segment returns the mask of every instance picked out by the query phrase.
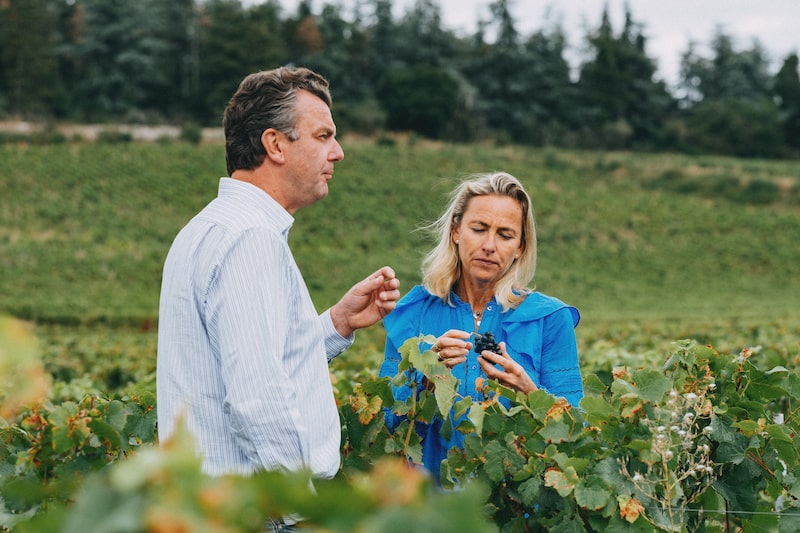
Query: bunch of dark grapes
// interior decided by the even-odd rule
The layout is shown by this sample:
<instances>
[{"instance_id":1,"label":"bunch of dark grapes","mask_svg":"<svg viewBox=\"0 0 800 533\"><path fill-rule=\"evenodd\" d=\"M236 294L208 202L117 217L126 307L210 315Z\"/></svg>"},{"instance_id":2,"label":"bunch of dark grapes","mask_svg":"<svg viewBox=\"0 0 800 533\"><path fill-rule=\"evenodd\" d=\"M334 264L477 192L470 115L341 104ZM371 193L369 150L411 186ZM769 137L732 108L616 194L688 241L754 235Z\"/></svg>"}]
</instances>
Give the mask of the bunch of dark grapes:
<instances>
[{"instance_id":1,"label":"bunch of dark grapes","mask_svg":"<svg viewBox=\"0 0 800 533\"><path fill-rule=\"evenodd\" d=\"M487 332L483 335L477 334L475 336L475 341L474 345L476 353L481 354L485 350L487 350L500 355L500 350L499 346L495 340L494 336L491 332Z\"/></svg>"}]
</instances>

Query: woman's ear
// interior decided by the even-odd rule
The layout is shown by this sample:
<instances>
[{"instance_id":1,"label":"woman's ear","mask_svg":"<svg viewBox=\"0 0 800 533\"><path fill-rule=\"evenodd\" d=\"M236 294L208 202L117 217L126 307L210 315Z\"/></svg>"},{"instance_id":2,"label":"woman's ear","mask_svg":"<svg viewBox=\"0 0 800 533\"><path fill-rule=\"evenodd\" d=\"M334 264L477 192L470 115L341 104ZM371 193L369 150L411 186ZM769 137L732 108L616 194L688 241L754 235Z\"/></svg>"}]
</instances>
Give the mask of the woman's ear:
<instances>
[{"instance_id":1,"label":"woman's ear","mask_svg":"<svg viewBox=\"0 0 800 533\"><path fill-rule=\"evenodd\" d=\"M285 162L284 143L285 136L273 128L265 129L261 136L261 143L266 153L266 157L276 164L282 164Z\"/></svg>"}]
</instances>

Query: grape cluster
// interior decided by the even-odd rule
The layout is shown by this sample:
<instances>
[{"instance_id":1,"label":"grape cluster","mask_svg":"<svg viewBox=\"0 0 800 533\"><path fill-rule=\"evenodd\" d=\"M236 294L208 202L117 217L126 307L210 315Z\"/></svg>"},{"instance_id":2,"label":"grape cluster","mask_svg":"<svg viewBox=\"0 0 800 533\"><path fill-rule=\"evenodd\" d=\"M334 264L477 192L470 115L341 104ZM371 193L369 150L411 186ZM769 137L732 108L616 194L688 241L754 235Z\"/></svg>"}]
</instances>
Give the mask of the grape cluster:
<instances>
[{"instance_id":1,"label":"grape cluster","mask_svg":"<svg viewBox=\"0 0 800 533\"><path fill-rule=\"evenodd\" d=\"M495 340L494 336L491 332L487 332L483 335L477 334L475 336L475 350L479 355L485 350L487 350L500 355L500 350L499 346Z\"/></svg>"}]
</instances>

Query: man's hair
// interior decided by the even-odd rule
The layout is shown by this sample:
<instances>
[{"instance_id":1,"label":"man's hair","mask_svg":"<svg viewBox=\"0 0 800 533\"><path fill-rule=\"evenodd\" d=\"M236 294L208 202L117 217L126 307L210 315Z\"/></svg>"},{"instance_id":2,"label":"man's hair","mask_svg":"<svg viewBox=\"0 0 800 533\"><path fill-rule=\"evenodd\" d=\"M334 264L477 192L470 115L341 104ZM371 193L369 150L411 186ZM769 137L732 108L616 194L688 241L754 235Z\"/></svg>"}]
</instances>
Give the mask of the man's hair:
<instances>
[{"instance_id":1,"label":"man's hair","mask_svg":"<svg viewBox=\"0 0 800 533\"><path fill-rule=\"evenodd\" d=\"M492 195L509 197L519 202L522 212L521 253L508 270L498 281L495 287L495 298L504 310L517 307L532 290L526 286L533 280L536 266L537 246L532 201L522 185L514 176L505 172L494 172L473 175L461 182L451 194L451 201L438 219L429 225L422 228L431 232L437 241L436 246L424 257L422 265L422 281L427 290L452 305L450 293L463 273L457 247L452 238L453 230L460 225L470 200L477 196Z\"/></svg>"},{"instance_id":2,"label":"man's hair","mask_svg":"<svg viewBox=\"0 0 800 533\"><path fill-rule=\"evenodd\" d=\"M226 162L228 175L239 169L251 170L259 166L267 155L261 141L261 134L271 127L284 134L293 141L298 138L296 127L296 96L298 90L304 90L318 97L331 107L332 103L328 81L322 76L306 68L281 67L276 69L252 73L243 79L224 111L223 123L226 145Z\"/></svg>"}]
</instances>

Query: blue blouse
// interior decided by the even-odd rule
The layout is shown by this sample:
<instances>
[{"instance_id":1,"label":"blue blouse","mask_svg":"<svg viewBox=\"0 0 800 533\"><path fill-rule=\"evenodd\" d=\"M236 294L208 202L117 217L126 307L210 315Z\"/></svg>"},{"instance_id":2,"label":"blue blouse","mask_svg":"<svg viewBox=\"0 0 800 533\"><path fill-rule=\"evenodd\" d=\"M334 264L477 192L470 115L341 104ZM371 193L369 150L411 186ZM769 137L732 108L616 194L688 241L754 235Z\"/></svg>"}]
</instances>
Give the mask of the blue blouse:
<instances>
[{"instance_id":1,"label":"blue blouse","mask_svg":"<svg viewBox=\"0 0 800 533\"><path fill-rule=\"evenodd\" d=\"M580 315L577 309L543 293L531 292L519 306L503 312L501 306L492 298L483 312L478 333L493 332L496 342L505 342L508 355L522 366L538 387L556 396L563 397L575 407L583 396L583 388L574 329L579 323ZM452 306L432 294L419 284L399 301L395 310L383 319L387 334L385 357L378 375L392 377L397 374L401 357L398 350L407 339L421 335L433 335L438 337L450 329L458 329L470 332L474 331L474 319L470 305L451 292ZM441 462L452 446L463 447L464 435L454 430L450 439L443 438L440 432L442 421L438 419L425 427L418 425L423 447L423 463L438 481ZM452 368L453 375L459 379L458 395L483 401L482 393L475 389L476 378L485 376L477 360L478 354L473 350L467 356L467 361ZM394 389L396 399L405 400L414 390L410 386L401 386ZM401 420L387 410L387 425L393 430Z\"/></svg>"}]
</instances>

